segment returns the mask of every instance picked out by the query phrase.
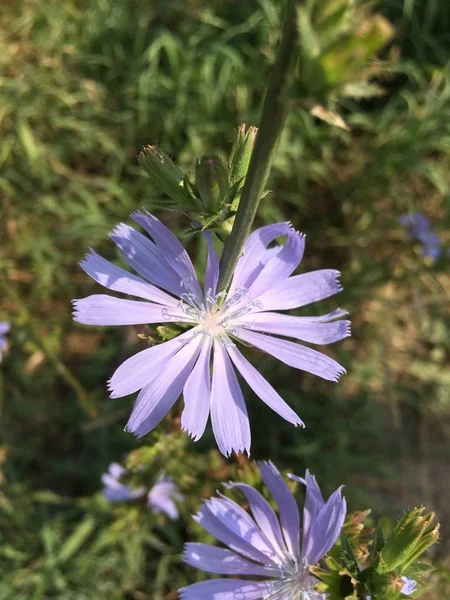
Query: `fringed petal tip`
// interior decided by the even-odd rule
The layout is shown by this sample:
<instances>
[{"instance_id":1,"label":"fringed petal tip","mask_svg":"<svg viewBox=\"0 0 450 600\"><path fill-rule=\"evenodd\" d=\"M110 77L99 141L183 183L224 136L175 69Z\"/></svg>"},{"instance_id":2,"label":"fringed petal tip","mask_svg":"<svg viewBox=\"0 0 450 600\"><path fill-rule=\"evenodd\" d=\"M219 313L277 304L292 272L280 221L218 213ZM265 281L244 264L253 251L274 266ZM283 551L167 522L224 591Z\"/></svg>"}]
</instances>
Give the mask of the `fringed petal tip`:
<instances>
[{"instance_id":1,"label":"fringed petal tip","mask_svg":"<svg viewBox=\"0 0 450 600\"><path fill-rule=\"evenodd\" d=\"M219 448L222 453L226 458L230 458L230 457L233 453L237 456L240 454L245 454L247 459L250 458L250 445L248 448L244 447L234 448L235 447Z\"/></svg>"},{"instance_id":2,"label":"fringed petal tip","mask_svg":"<svg viewBox=\"0 0 450 600\"><path fill-rule=\"evenodd\" d=\"M73 321L83 324L84 323L82 319L83 312L81 307L82 305L80 304L82 299L75 299L71 301L72 307L72 315Z\"/></svg>"},{"instance_id":3,"label":"fringed petal tip","mask_svg":"<svg viewBox=\"0 0 450 600\"><path fill-rule=\"evenodd\" d=\"M338 382L341 376L347 373L346 369L340 365L340 368L338 369L334 378L333 381Z\"/></svg>"},{"instance_id":4,"label":"fringed petal tip","mask_svg":"<svg viewBox=\"0 0 450 600\"><path fill-rule=\"evenodd\" d=\"M184 427L181 423L181 430L188 435L190 439L194 442L196 442L200 440L202 436L203 435L192 431L191 431L186 427Z\"/></svg>"}]
</instances>

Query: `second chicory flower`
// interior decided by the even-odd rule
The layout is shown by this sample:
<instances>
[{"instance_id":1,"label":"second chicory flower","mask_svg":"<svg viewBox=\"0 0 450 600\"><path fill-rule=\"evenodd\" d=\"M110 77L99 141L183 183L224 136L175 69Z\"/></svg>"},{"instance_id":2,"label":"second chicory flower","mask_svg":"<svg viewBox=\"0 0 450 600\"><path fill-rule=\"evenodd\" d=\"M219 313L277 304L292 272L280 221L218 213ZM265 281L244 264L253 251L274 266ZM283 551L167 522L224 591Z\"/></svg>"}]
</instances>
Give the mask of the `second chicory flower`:
<instances>
[{"instance_id":1,"label":"second chicory flower","mask_svg":"<svg viewBox=\"0 0 450 600\"><path fill-rule=\"evenodd\" d=\"M289 475L306 486L306 497L302 524L296 501L280 473L271 462L263 462L258 465L264 482L279 507L279 517L262 495L249 485L242 483L229 483L225 487L239 489L246 497L252 516L233 501L224 496L205 501L200 511L194 518L207 531L229 548L223 548L197 543L189 543L185 545L184 559L189 565L216 574L240 576L251 576L252 580L223 578L193 584L179 590L183 600L237 599L254 600L262 598L273 600L325 600L325 595L315 591L315 585L319 582L309 573L309 567L317 564L336 542L342 530L346 513L346 500L341 497L341 487L325 502L314 477L307 470L305 479Z\"/></svg>"}]
</instances>

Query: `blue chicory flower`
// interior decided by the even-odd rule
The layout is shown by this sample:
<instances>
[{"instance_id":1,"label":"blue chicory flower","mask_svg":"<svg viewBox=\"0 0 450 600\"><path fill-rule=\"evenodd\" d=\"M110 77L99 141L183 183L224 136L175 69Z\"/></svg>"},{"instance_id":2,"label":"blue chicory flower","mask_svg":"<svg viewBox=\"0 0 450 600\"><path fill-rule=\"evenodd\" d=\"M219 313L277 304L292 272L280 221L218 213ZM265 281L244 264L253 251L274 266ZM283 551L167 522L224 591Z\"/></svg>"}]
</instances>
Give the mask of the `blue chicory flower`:
<instances>
[{"instance_id":1,"label":"blue chicory flower","mask_svg":"<svg viewBox=\"0 0 450 600\"><path fill-rule=\"evenodd\" d=\"M171 477L161 475L158 479L158 481L148 493L147 498L147 504L154 514L164 513L173 520L178 519L178 509L174 501L182 501L183 497L178 491L178 489Z\"/></svg>"},{"instance_id":2,"label":"blue chicory flower","mask_svg":"<svg viewBox=\"0 0 450 600\"><path fill-rule=\"evenodd\" d=\"M401 593L406 596L410 595L416 591L417 586L417 582L414 580L405 576L403 576L400 578L403 583L403 584L400 590ZM372 600L372 596L366 596L366 600Z\"/></svg>"},{"instance_id":3,"label":"blue chicory flower","mask_svg":"<svg viewBox=\"0 0 450 600\"><path fill-rule=\"evenodd\" d=\"M298 507L294 497L278 470L271 462L263 462L258 464L264 482L278 505L279 519L268 502L252 487L243 483L229 483L225 487L239 489L245 496L254 518L236 503L225 496L204 501L204 505L194 519L207 531L229 548L224 548L198 543L186 543L183 560L192 566L215 574L241 576L257 576L257 580L230 579L222 578L193 584L179 590L182 600L254 600L262 598L266 600L325 600L325 595L315 591L316 579L309 573L309 567L317 564L334 545L340 535L346 515L346 500L341 497L341 487L325 502L314 477L307 471L304 479L289 475L306 486L306 498L303 513L303 523L301 528Z\"/></svg>"},{"instance_id":4,"label":"blue chicory flower","mask_svg":"<svg viewBox=\"0 0 450 600\"><path fill-rule=\"evenodd\" d=\"M124 467L117 463L111 463L108 470L108 473L102 475L102 482L105 486L102 491L103 495L111 502L121 502L133 500L142 497L145 493L145 488L141 487L137 488L133 488L123 483L121 483L120 478L129 472Z\"/></svg>"},{"instance_id":5,"label":"blue chicory flower","mask_svg":"<svg viewBox=\"0 0 450 600\"><path fill-rule=\"evenodd\" d=\"M412 240L418 240L422 245L422 254L427 257L437 259L441 253L441 241L439 237L432 229L430 220L421 212L417 212L400 216L398 220L400 223L408 229L408 237Z\"/></svg>"},{"instance_id":6,"label":"blue chicory flower","mask_svg":"<svg viewBox=\"0 0 450 600\"><path fill-rule=\"evenodd\" d=\"M6 336L10 329L10 324L7 322L0 322L0 363L2 362L3 356L6 352L8 348L8 342Z\"/></svg>"},{"instance_id":7,"label":"blue chicory flower","mask_svg":"<svg viewBox=\"0 0 450 600\"><path fill-rule=\"evenodd\" d=\"M401 588L401 593L405 595L409 595L415 592L417 587L417 582L414 580L405 576L402 576L401 579L403 583L402 590Z\"/></svg>"},{"instance_id":8,"label":"blue chicory flower","mask_svg":"<svg viewBox=\"0 0 450 600\"><path fill-rule=\"evenodd\" d=\"M136 212L130 216L150 234L152 240L125 224L121 224L110 234L126 261L141 277L132 274L107 261L92 250L81 264L86 273L108 289L141 298L145 301L114 298L108 295L95 295L74 301L74 320L87 325L128 325L175 322L191 328L175 338L141 351L124 362L111 377L108 383L112 398L122 397L141 390L125 429L140 437L155 428L183 393L185 403L180 425L196 441L202 436L210 413L214 434L221 452L227 456L233 452L250 451L250 425L244 400L234 368L238 370L257 396L283 418L296 426L305 426L300 418L240 352L234 342L241 340L277 358L288 365L335 382L346 369L328 356L292 341L273 336L282 336L317 344L329 344L349 336L350 324L348 320L335 320L348 313L340 309L321 316L307 317L279 314L273 310L287 310L305 306L341 291L338 271L327 269L291 276L301 261L305 239L286 222L262 227L249 236L227 292L217 293L219 262L209 233L205 233L208 255L204 285L202 290L189 256L177 238L157 219L149 213ZM280 236L287 236L284 245L268 246ZM210 372L211 354L213 358L212 382Z\"/></svg>"},{"instance_id":9,"label":"blue chicory flower","mask_svg":"<svg viewBox=\"0 0 450 600\"><path fill-rule=\"evenodd\" d=\"M174 520L178 518L178 511L175 501L182 501L182 495L178 492L178 488L170 476L160 475L155 484L147 494L147 507L155 514L165 513L170 519ZM112 502L123 502L135 500L142 497L146 494L146 490L143 486L135 488L125 484L120 481L121 477L128 473L127 469L117 463L111 463L108 472L102 476L102 482L104 485L102 492L107 499Z\"/></svg>"}]
</instances>

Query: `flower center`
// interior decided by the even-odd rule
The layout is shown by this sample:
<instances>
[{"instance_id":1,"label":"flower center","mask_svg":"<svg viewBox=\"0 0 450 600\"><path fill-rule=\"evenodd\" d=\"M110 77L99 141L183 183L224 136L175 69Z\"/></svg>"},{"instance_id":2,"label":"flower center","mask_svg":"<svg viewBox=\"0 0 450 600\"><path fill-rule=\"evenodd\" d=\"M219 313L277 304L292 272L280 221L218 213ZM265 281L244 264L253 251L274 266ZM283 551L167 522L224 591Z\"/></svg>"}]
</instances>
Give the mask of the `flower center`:
<instances>
[{"instance_id":1,"label":"flower center","mask_svg":"<svg viewBox=\"0 0 450 600\"><path fill-rule=\"evenodd\" d=\"M204 331L208 332L212 336L214 336L224 332L225 327L221 324L222 318L220 311L213 313L207 313L201 322L202 327Z\"/></svg>"},{"instance_id":2,"label":"flower center","mask_svg":"<svg viewBox=\"0 0 450 600\"><path fill-rule=\"evenodd\" d=\"M269 584L268 592L263 598L263 600L325 600L326 596L314 589L317 581L309 572L307 563L301 566L296 562L292 562L287 565L280 566L280 579Z\"/></svg>"},{"instance_id":3,"label":"flower center","mask_svg":"<svg viewBox=\"0 0 450 600\"><path fill-rule=\"evenodd\" d=\"M261 302L252 300L249 290L243 288L238 288L230 297L226 297L226 292L221 292L212 297L211 290L206 294L205 301L199 302L197 298L192 294L182 294L179 306L191 322L197 322L198 332L214 337L219 337L225 341L224 334L231 333L238 336L238 329L234 322L240 317L251 312L254 307L262 308ZM222 303L223 297L227 298Z\"/></svg>"}]
</instances>

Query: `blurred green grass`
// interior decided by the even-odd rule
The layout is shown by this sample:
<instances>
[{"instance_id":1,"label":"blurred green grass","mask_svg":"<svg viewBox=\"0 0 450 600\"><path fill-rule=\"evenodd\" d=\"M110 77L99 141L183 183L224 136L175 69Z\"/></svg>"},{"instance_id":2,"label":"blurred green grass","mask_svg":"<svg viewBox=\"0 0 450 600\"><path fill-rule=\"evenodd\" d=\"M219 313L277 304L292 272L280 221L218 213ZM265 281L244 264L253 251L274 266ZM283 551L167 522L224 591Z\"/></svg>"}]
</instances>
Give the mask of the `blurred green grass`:
<instances>
[{"instance_id":1,"label":"blurred green grass","mask_svg":"<svg viewBox=\"0 0 450 600\"><path fill-rule=\"evenodd\" d=\"M70 300L97 289L76 265L90 245L109 258L117 257L105 234L135 208L151 208L159 194L140 173L135 158L143 144L158 142L185 168L192 168L199 153L228 152L233 130L239 123L255 124L277 37L280 9L274 0L239 2L108 0L18 0L0 5L0 202L1 320L12 320L11 349L0 370L2 485L0 489L0 599L174 599L170 592L198 576L177 562L183 540L201 535L187 518L198 506L201 493L212 493L229 469L214 453L202 458L214 445L210 433L198 445L182 440L167 449L167 464L191 493L179 524L159 524L137 508L111 508L95 495L109 462L143 444L122 431L132 401L108 401L105 382L116 366L137 348L134 332L80 328L71 322ZM263 200L259 222L287 219L308 235L304 269L334 267L342 270L344 289L337 302L352 313L353 337L329 349L349 370L336 387L264 359L259 366L308 424L305 432L297 432L249 398L254 458L271 458L278 466L300 472L309 466L329 490L344 481L352 510L372 506L377 514L398 515L402 509L423 503L447 520L450 368L448 259L427 263L396 222L401 213L420 209L433 219L444 244L450 247L450 72L449 8L444 0L423 4L388 0L382 7L399 33L385 56L393 66L381 83L387 93L373 101L346 101L341 108L352 131L336 130L294 107L282 140L270 184L272 193ZM448 561L450 537L445 528L437 559ZM430 598L444 597L448 578L444 571ZM165 212L159 216L181 232L187 223ZM167 432L177 430L176 413L165 427ZM203 259L196 240L190 240L189 249Z\"/></svg>"}]
</instances>

